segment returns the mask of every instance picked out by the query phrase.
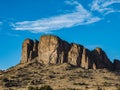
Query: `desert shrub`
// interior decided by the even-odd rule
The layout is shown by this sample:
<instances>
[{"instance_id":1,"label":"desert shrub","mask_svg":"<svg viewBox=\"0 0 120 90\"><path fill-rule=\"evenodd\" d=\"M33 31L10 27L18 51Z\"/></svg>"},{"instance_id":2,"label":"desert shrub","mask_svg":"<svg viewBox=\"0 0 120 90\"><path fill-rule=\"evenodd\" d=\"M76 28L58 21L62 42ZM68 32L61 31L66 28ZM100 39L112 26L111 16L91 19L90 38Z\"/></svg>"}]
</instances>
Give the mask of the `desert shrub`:
<instances>
[{"instance_id":1,"label":"desert shrub","mask_svg":"<svg viewBox=\"0 0 120 90\"><path fill-rule=\"evenodd\" d=\"M36 87L34 87L30 86L29 85L28 90L40 90Z\"/></svg>"},{"instance_id":2,"label":"desert shrub","mask_svg":"<svg viewBox=\"0 0 120 90\"><path fill-rule=\"evenodd\" d=\"M120 90L120 87L117 87L118 90Z\"/></svg>"},{"instance_id":3,"label":"desert shrub","mask_svg":"<svg viewBox=\"0 0 120 90\"><path fill-rule=\"evenodd\" d=\"M8 82L9 81L8 78L3 78L3 82Z\"/></svg>"},{"instance_id":4,"label":"desert shrub","mask_svg":"<svg viewBox=\"0 0 120 90\"><path fill-rule=\"evenodd\" d=\"M117 90L120 90L120 85L116 85Z\"/></svg>"},{"instance_id":5,"label":"desert shrub","mask_svg":"<svg viewBox=\"0 0 120 90\"><path fill-rule=\"evenodd\" d=\"M7 90L15 90L11 88L10 88Z\"/></svg>"},{"instance_id":6,"label":"desert shrub","mask_svg":"<svg viewBox=\"0 0 120 90\"><path fill-rule=\"evenodd\" d=\"M83 82L84 83L73 83L73 85L87 85L87 84Z\"/></svg>"},{"instance_id":7,"label":"desert shrub","mask_svg":"<svg viewBox=\"0 0 120 90\"><path fill-rule=\"evenodd\" d=\"M37 87L31 87L33 86L28 87L28 90L54 90L48 85L46 85L39 88Z\"/></svg>"},{"instance_id":8,"label":"desert shrub","mask_svg":"<svg viewBox=\"0 0 120 90\"><path fill-rule=\"evenodd\" d=\"M98 86L97 90L102 90L102 88Z\"/></svg>"},{"instance_id":9,"label":"desert shrub","mask_svg":"<svg viewBox=\"0 0 120 90\"><path fill-rule=\"evenodd\" d=\"M74 88L67 88L67 90L77 90Z\"/></svg>"},{"instance_id":10,"label":"desert shrub","mask_svg":"<svg viewBox=\"0 0 120 90\"><path fill-rule=\"evenodd\" d=\"M51 75L50 74L49 78L55 78L55 76Z\"/></svg>"},{"instance_id":11,"label":"desert shrub","mask_svg":"<svg viewBox=\"0 0 120 90\"><path fill-rule=\"evenodd\" d=\"M110 86L111 84L107 82L102 83L105 85L103 86Z\"/></svg>"},{"instance_id":12,"label":"desert shrub","mask_svg":"<svg viewBox=\"0 0 120 90\"><path fill-rule=\"evenodd\" d=\"M54 90L48 85L44 85L46 86L42 86L39 90Z\"/></svg>"},{"instance_id":13,"label":"desert shrub","mask_svg":"<svg viewBox=\"0 0 120 90\"><path fill-rule=\"evenodd\" d=\"M113 78L107 77L103 77L104 79L109 80L115 80Z\"/></svg>"}]
</instances>

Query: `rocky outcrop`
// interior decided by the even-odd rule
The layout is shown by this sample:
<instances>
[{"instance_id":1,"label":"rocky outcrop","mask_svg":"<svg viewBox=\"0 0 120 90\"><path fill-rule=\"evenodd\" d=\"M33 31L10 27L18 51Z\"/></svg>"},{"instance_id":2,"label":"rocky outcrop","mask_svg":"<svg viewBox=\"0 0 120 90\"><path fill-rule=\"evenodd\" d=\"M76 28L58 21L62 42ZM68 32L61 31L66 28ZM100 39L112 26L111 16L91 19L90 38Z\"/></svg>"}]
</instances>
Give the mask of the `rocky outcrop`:
<instances>
[{"instance_id":1,"label":"rocky outcrop","mask_svg":"<svg viewBox=\"0 0 120 90\"><path fill-rule=\"evenodd\" d=\"M70 49L68 53L68 63L69 63L75 66L81 66L81 61L83 50L84 47L80 45L73 43L72 42Z\"/></svg>"},{"instance_id":2,"label":"rocky outcrop","mask_svg":"<svg viewBox=\"0 0 120 90\"><path fill-rule=\"evenodd\" d=\"M91 53L88 49L84 48L83 51L81 61L81 67L86 69L93 68L93 61L91 57Z\"/></svg>"},{"instance_id":3,"label":"rocky outcrop","mask_svg":"<svg viewBox=\"0 0 120 90\"><path fill-rule=\"evenodd\" d=\"M55 64L67 62L67 53L69 49L69 47L70 45L66 42L60 39L59 37L55 36L48 35L46 36L42 36L40 39L40 41L38 47L38 57L39 55L38 61L39 61L44 64Z\"/></svg>"},{"instance_id":4,"label":"rocky outcrop","mask_svg":"<svg viewBox=\"0 0 120 90\"><path fill-rule=\"evenodd\" d=\"M30 61L34 58L38 56L38 43L40 43L36 40L34 41L30 39L26 39L23 43L22 48L22 58L21 63L26 63Z\"/></svg>"},{"instance_id":5,"label":"rocky outcrop","mask_svg":"<svg viewBox=\"0 0 120 90\"><path fill-rule=\"evenodd\" d=\"M111 70L116 69L114 70L120 69L120 64L118 60L116 60L115 59L114 64L110 61L106 54L101 48L97 48L92 51L89 50L81 45L80 45L73 43L69 44L69 43L63 40L56 36L52 35L43 35L45 36L41 36L40 41L34 40L36 41L30 40L32 39L27 39L23 42L22 51L22 58L21 63L27 63L33 60L36 58L38 62L39 62L44 65L59 64L60 64L65 62L70 64L74 66L81 67L87 69L101 69L106 68Z\"/></svg>"},{"instance_id":6,"label":"rocky outcrop","mask_svg":"<svg viewBox=\"0 0 120 90\"><path fill-rule=\"evenodd\" d=\"M112 62L109 60L105 52L100 48L96 48L96 49L92 51L92 55L93 61L96 65L97 70L98 69L107 68L112 70L113 68Z\"/></svg>"},{"instance_id":7,"label":"rocky outcrop","mask_svg":"<svg viewBox=\"0 0 120 90\"><path fill-rule=\"evenodd\" d=\"M120 61L116 59L115 58L113 65L114 63L114 70L120 70Z\"/></svg>"},{"instance_id":8,"label":"rocky outcrop","mask_svg":"<svg viewBox=\"0 0 120 90\"><path fill-rule=\"evenodd\" d=\"M71 47L68 53L68 63L70 63L72 65L84 68L86 69L93 68L94 64L93 66L93 62L91 56L91 52L87 49L81 45L75 44L74 45L72 42Z\"/></svg>"}]
</instances>

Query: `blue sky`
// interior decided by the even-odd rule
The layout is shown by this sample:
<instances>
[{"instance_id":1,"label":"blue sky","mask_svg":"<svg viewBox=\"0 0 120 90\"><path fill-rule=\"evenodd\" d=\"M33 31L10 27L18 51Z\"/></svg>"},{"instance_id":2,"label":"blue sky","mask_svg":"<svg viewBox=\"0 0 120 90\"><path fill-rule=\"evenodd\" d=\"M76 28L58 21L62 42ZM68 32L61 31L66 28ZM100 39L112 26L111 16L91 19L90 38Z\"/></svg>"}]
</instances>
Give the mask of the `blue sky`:
<instances>
[{"instance_id":1,"label":"blue sky","mask_svg":"<svg viewBox=\"0 0 120 90\"><path fill-rule=\"evenodd\" d=\"M21 54L22 44L25 38L38 39L39 41L40 36L44 34L52 34L57 35L70 43L73 42L78 43L83 45L91 50L97 47L101 47L107 54L111 61L115 58L120 60L120 6L120 0L0 0L0 53L0 69L6 69L19 63L21 58Z\"/></svg>"}]
</instances>

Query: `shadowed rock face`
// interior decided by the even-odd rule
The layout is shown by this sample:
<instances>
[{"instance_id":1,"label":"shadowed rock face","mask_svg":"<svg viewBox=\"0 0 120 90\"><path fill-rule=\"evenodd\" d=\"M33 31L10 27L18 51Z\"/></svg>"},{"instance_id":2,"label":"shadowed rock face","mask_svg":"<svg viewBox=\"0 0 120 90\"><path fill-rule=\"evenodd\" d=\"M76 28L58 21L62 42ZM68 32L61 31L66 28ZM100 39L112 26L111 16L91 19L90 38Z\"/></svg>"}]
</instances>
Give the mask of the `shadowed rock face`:
<instances>
[{"instance_id":1,"label":"shadowed rock face","mask_svg":"<svg viewBox=\"0 0 120 90\"><path fill-rule=\"evenodd\" d=\"M39 41L35 40L34 39L34 43L32 53L32 59L38 56L38 47Z\"/></svg>"},{"instance_id":2,"label":"shadowed rock face","mask_svg":"<svg viewBox=\"0 0 120 90\"><path fill-rule=\"evenodd\" d=\"M96 68L101 69L102 68L106 68L113 69L113 67L112 63L108 58L104 51L100 48L96 48L96 49L92 51L92 54L95 65L96 63Z\"/></svg>"},{"instance_id":3,"label":"shadowed rock face","mask_svg":"<svg viewBox=\"0 0 120 90\"><path fill-rule=\"evenodd\" d=\"M92 69L101 69L106 68L111 70L115 69L120 69L120 65L118 60L115 60L114 64L110 61L104 51L100 48L96 48L95 50L91 51L87 49L81 45L76 44L74 43L70 44L67 42L63 40L56 36L52 35L43 35L45 36L41 36L40 41L35 40L35 41L28 39L27 39L23 42L22 51L22 58L21 63L27 63L33 60L35 59L33 58L37 58L37 61L44 65L59 64L66 62L74 66L81 67L87 69L91 68Z\"/></svg>"},{"instance_id":4,"label":"shadowed rock face","mask_svg":"<svg viewBox=\"0 0 120 90\"><path fill-rule=\"evenodd\" d=\"M115 59L114 62L114 69L116 70L120 70L120 61Z\"/></svg>"}]
</instances>

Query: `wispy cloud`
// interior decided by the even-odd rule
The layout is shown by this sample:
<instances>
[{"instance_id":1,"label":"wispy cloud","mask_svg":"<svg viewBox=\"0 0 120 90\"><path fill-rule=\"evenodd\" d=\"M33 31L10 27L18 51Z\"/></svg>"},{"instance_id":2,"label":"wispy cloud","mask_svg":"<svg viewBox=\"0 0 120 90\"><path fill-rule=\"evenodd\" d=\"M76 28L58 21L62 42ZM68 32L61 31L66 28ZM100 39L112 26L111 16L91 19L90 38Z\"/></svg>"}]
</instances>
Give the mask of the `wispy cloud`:
<instances>
[{"instance_id":1,"label":"wispy cloud","mask_svg":"<svg viewBox=\"0 0 120 90\"><path fill-rule=\"evenodd\" d=\"M63 28L67 28L75 26L88 24L96 22L100 20L100 19L101 18L92 16L92 14L84 8L81 4L76 1L72 2L67 1L67 4L70 4L75 5L75 10L73 12L65 14L62 14L58 16L48 17L50 18L45 18L33 21L28 21L18 22L14 24L12 24L13 28L13 29L18 30L28 30L35 33L40 32L48 32L52 30L58 30Z\"/></svg>"},{"instance_id":2,"label":"wispy cloud","mask_svg":"<svg viewBox=\"0 0 120 90\"><path fill-rule=\"evenodd\" d=\"M95 0L91 3L90 7L91 5L91 10L93 11L97 11L103 14L104 15L115 12L120 12L120 10L116 9L115 9L112 7L110 7L111 5L116 4L120 4L120 0Z\"/></svg>"},{"instance_id":3,"label":"wispy cloud","mask_svg":"<svg viewBox=\"0 0 120 90\"><path fill-rule=\"evenodd\" d=\"M90 5L90 10L85 9L83 5L77 1L73 0L72 1L68 0L70 1L67 0L65 3L69 5L71 5L75 7L74 11L71 11L71 13L62 14L57 16L53 16L48 18L44 18L33 21L24 21L20 22L12 23L13 30L28 31L30 31L34 33L45 32L43 33L49 32L54 30L58 30L64 28L68 28L80 25L85 25L94 23L99 21L102 20L102 17L96 16L94 16L94 11L98 11L99 13L103 14L103 16L110 13L114 12L118 12L120 10L113 10L115 9L108 7L112 5L112 4L119 3L120 3L120 0L93 0Z\"/></svg>"}]
</instances>

